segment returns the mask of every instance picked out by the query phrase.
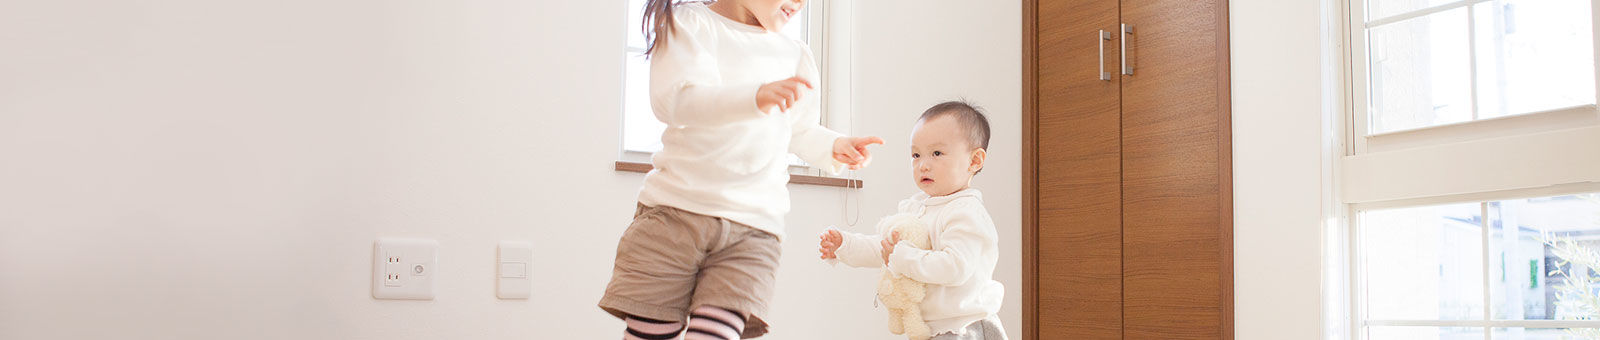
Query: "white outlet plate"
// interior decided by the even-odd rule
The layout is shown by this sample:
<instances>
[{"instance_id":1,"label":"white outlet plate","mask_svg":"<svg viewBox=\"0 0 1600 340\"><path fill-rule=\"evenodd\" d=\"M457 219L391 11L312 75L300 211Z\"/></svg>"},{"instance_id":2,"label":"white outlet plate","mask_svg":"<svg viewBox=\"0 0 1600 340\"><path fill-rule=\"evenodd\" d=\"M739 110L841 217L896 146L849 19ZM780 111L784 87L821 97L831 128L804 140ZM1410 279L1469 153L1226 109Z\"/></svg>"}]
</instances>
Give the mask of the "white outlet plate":
<instances>
[{"instance_id":1,"label":"white outlet plate","mask_svg":"<svg viewBox=\"0 0 1600 340\"><path fill-rule=\"evenodd\" d=\"M437 240L400 238L381 238L374 243L372 296L377 299L433 300L434 296L433 282L437 269L437 254L438 244Z\"/></svg>"},{"instance_id":2,"label":"white outlet plate","mask_svg":"<svg viewBox=\"0 0 1600 340\"><path fill-rule=\"evenodd\" d=\"M531 293L532 255L532 246L530 242L507 241L501 241L498 248L497 271L497 297L504 299L526 299L530 297Z\"/></svg>"}]
</instances>

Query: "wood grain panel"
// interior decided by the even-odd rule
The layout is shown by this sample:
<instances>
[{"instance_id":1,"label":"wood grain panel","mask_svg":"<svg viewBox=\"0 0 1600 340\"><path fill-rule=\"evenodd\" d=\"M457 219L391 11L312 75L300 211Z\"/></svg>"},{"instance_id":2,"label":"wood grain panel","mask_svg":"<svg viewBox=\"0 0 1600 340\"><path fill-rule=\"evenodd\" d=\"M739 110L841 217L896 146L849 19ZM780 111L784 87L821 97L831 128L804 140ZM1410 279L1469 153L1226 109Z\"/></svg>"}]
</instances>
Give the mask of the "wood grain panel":
<instances>
[{"instance_id":1,"label":"wood grain panel","mask_svg":"<svg viewBox=\"0 0 1600 340\"><path fill-rule=\"evenodd\" d=\"M1038 197L1038 97L1037 72L1038 0L1023 0L1022 39L1022 128L1022 177L1021 181L1022 207L1022 268L1023 273L1022 292L1022 339L1039 339L1038 298Z\"/></svg>"},{"instance_id":2,"label":"wood grain panel","mask_svg":"<svg viewBox=\"0 0 1600 340\"><path fill-rule=\"evenodd\" d=\"M1227 96L1218 78L1226 79L1226 55L1218 48L1226 38L1224 17L1216 14L1227 9L1219 0L1123 0L1122 21L1135 27L1127 42L1129 61L1134 67L1134 75L1123 76L1122 119L1122 157L1124 317L1126 339L1224 339L1226 292L1223 276L1231 276L1231 262L1224 262L1225 240L1231 233L1231 225L1224 226L1223 193L1221 164L1229 150L1223 148Z\"/></svg>"},{"instance_id":3,"label":"wood grain panel","mask_svg":"<svg viewBox=\"0 0 1600 340\"><path fill-rule=\"evenodd\" d=\"M1024 1L1024 158L1024 293L1024 339L1232 339L1232 272L1231 157L1226 2L1219 0ZM1118 75L1111 81L1099 81L1098 29L1114 33L1114 39L1106 42L1105 69L1120 74L1120 23L1133 24L1136 32L1126 40L1135 75Z\"/></svg>"},{"instance_id":4,"label":"wood grain panel","mask_svg":"<svg viewBox=\"0 0 1600 340\"><path fill-rule=\"evenodd\" d=\"M1037 119L1038 153L1038 231L1038 339L1122 339L1122 334L1120 150L1120 100L1118 80L1099 80L1100 65L1112 73L1116 67L1116 40L1104 41L1106 49L1105 64L1100 64L1098 30L1115 31L1117 6L1116 0L1094 0L1086 1L1046 1L1038 4L1038 115Z\"/></svg>"}]
</instances>

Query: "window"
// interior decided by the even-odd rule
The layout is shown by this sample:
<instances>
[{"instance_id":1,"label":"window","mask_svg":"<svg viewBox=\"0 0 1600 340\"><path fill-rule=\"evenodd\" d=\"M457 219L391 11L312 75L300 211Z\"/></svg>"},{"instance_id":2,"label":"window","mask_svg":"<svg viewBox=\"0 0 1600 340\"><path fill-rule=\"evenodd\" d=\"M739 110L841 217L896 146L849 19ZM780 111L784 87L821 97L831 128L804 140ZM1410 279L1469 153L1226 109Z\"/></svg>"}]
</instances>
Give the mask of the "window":
<instances>
[{"instance_id":1,"label":"window","mask_svg":"<svg viewBox=\"0 0 1600 340\"><path fill-rule=\"evenodd\" d=\"M1346 60L1345 119L1336 122L1342 144L1333 173L1340 222L1331 223L1329 272L1341 288L1329 298L1349 304L1332 309L1350 324L1333 338L1360 340L1418 339L1600 339L1600 110L1596 110L1596 0L1342 0L1346 8L1346 47L1336 59Z\"/></svg>"},{"instance_id":2,"label":"window","mask_svg":"<svg viewBox=\"0 0 1600 340\"><path fill-rule=\"evenodd\" d=\"M655 118L650 105L649 92L649 61L642 55L647 45L641 31L642 11L645 0L627 0L628 20L626 24L628 37L625 52L625 69L623 118L623 157L644 160L644 156L661 150L660 136L667 126ZM822 13L823 1L813 0L784 27L783 34L809 42L815 55L819 68L826 69L821 16L811 13ZM825 121L828 114L825 110L823 114ZM795 163L799 159L790 157Z\"/></svg>"},{"instance_id":3,"label":"window","mask_svg":"<svg viewBox=\"0 0 1600 340\"><path fill-rule=\"evenodd\" d=\"M1593 113L1596 95L1591 0L1366 0L1365 16L1357 15L1352 33L1365 41L1356 41L1359 73L1367 86L1356 94L1365 96L1357 131L1363 136L1375 135L1531 113L1583 109ZM1360 7L1350 13L1364 13Z\"/></svg>"},{"instance_id":4,"label":"window","mask_svg":"<svg viewBox=\"0 0 1600 340\"><path fill-rule=\"evenodd\" d=\"M1361 209L1356 215L1360 253L1358 283L1365 312L1363 334L1366 339L1483 339L1487 331L1492 339L1595 339L1600 332L1600 252L1600 194L1586 194L1396 208Z\"/></svg>"}]
</instances>

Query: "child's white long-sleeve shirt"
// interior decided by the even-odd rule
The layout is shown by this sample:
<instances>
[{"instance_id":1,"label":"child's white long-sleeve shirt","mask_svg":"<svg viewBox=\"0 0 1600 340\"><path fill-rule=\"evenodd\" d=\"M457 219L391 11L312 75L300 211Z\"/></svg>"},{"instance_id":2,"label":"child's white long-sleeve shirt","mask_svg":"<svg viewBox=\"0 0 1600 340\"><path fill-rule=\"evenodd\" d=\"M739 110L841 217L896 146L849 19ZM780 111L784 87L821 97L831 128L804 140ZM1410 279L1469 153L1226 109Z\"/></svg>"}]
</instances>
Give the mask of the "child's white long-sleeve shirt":
<instances>
[{"instance_id":1,"label":"child's white long-sleeve shirt","mask_svg":"<svg viewBox=\"0 0 1600 340\"><path fill-rule=\"evenodd\" d=\"M969 323L997 314L1004 298L1004 286L991 278L999 257L997 232L994 223L982 203L981 191L969 188L946 196L932 197L920 192L899 203L898 213L916 214L929 230L931 250L918 249L905 240L896 245L888 263L889 270L927 284L927 294L922 304L923 317L935 334L962 331ZM872 268L883 267L882 242L886 226L880 224L875 235L841 232L845 239L836 254L839 261L851 266Z\"/></svg>"},{"instance_id":2,"label":"child's white long-sleeve shirt","mask_svg":"<svg viewBox=\"0 0 1600 340\"><path fill-rule=\"evenodd\" d=\"M811 50L802 42L724 17L697 2L674 6L675 32L668 35L665 46L657 46L651 57L650 98L655 117L669 126L660 137L665 148L652 157L653 169L646 177L637 200L646 205L663 205L742 223L784 237L783 219L791 207L788 192L788 154L793 153L811 165L836 174L843 165L832 158L832 145L842 135L819 125L820 91L803 89L802 101L786 111L763 112L756 107L756 94L760 85L800 75L820 88L821 83Z\"/></svg>"}]
</instances>

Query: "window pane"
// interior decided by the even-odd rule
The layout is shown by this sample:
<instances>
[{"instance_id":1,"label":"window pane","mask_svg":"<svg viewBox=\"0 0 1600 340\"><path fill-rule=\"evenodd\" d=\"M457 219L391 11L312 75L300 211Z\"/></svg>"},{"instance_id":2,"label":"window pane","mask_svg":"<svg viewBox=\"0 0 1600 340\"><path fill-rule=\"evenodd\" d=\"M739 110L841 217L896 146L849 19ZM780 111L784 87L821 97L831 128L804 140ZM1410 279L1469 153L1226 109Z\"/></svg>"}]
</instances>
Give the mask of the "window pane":
<instances>
[{"instance_id":1,"label":"window pane","mask_svg":"<svg viewBox=\"0 0 1600 340\"><path fill-rule=\"evenodd\" d=\"M1546 328L1494 328L1491 339L1498 340L1581 340L1600 339L1600 329L1590 328L1554 329Z\"/></svg>"},{"instance_id":2,"label":"window pane","mask_svg":"<svg viewBox=\"0 0 1600 340\"><path fill-rule=\"evenodd\" d=\"M642 15L644 0L627 0L628 12L628 20L625 24L628 34L627 47L645 48L646 45L642 31L643 26ZM792 18L789 24L784 26L782 33L794 39L806 41L808 36L809 13L814 4L806 7Z\"/></svg>"},{"instance_id":3,"label":"window pane","mask_svg":"<svg viewBox=\"0 0 1600 340\"><path fill-rule=\"evenodd\" d=\"M805 41L807 40L808 14L811 6L808 6L791 18L788 24L783 27L782 33L794 39Z\"/></svg>"},{"instance_id":4,"label":"window pane","mask_svg":"<svg viewBox=\"0 0 1600 340\"><path fill-rule=\"evenodd\" d=\"M1483 285L1481 204L1461 204L1361 212L1358 220L1361 236L1363 278L1369 319L1400 320L1483 320Z\"/></svg>"},{"instance_id":5,"label":"window pane","mask_svg":"<svg viewBox=\"0 0 1600 340\"><path fill-rule=\"evenodd\" d=\"M1372 134L1472 120L1470 82L1470 56L1466 7L1368 29L1370 57L1370 122Z\"/></svg>"},{"instance_id":6,"label":"window pane","mask_svg":"<svg viewBox=\"0 0 1600 340\"><path fill-rule=\"evenodd\" d=\"M1594 103L1594 57L1589 0L1505 0L1481 3L1474 6L1474 25L1476 44L1479 109L1479 119L1483 118L1536 112Z\"/></svg>"},{"instance_id":7,"label":"window pane","mask_svg":"<svg viewBox=\"0 0 1600 340\"><path fill-rule=\"evenodd\" d=\"M645 0L627 0L629 18L626 24L628 35L628 47L635 50L628 51L625 73L623 135L623 150L650 153L659 152L663 147L660 141L661 134L667 126L657 120L651 109L648 95L649 85L649 61L638 54L646 47L641 30L641 14ZM808 38L809 14L817 4L813 4L808 6L792 18L790 23L785 26L781 33L793 38L804 41ZM803 161L791 156L791 164L806 165ZM818 62L822 62L819 55Z\"/></svg>"},{"instance_id":8,"label":"window pane","mask_svg":"<svg viewBox=\"0 0 1600 340\"><path fill-rule=\"evenodd\" d=\"M1591 194L1489 202L1491 228L1490 253L1491 262L1490 291L1493 316L1498 319L1519 320L1593 320L1600 316L1600 293L1600 282L1595 273L1600 270L1600 259L1590 255L1600 251L1600 195Z\"/></svg>"},{"instance_id":9,"label":"window pane","mask_svg":"<svg viewBox=\"0 0 1600 340\"><path fill-rule=\"evenodd\" d=\"M1471 327L1369 327L1367 330L1368 340L1484 340L1484 329Z\"/></svg>"},{"instance_id":10,"label":"window pane","mask_svg":"<svg viewBox=\"0 0 1600 340\"><path fill-rule=\"evenodd\" d=\"M627 57L624 97L624 120L623 124L624 134L623 142L625 150L651 153L662 150L660 137L666 126L657 119L652 111L648 94L649 88L649 61L637 53L629 53Z\"/></svg>"},{"instance_id":11,"label":"window pane","mask_svg":"<svg viewBox=\"0 0 1600 340\"><path fill-rule=\"evenodd\" d=\"M1430 7L1454 2L1457 0L1370 0L1368 3L1368 10L1370 14L1367 21L1371 21L1405 13Z\"/></svg>"},{"instance_id":12,"label":"window pane","mask_svg":"<svg viewBox=\"0 0 1600 340\"><path fill-rule=\"evenodd\" d=\"M641 49L647 47L643 35L643 30L642 13L645 0L627 0L628 12L628 20L625 25L628 35L627 46Z\"/></svg>"}]
</instances>

